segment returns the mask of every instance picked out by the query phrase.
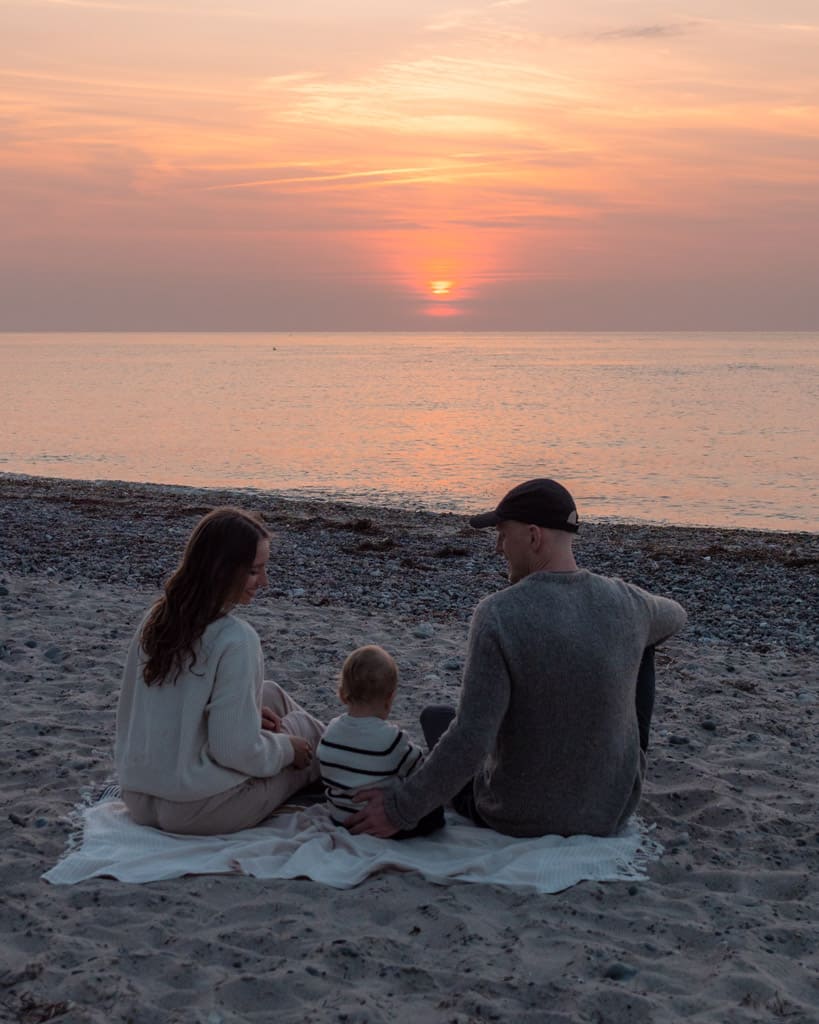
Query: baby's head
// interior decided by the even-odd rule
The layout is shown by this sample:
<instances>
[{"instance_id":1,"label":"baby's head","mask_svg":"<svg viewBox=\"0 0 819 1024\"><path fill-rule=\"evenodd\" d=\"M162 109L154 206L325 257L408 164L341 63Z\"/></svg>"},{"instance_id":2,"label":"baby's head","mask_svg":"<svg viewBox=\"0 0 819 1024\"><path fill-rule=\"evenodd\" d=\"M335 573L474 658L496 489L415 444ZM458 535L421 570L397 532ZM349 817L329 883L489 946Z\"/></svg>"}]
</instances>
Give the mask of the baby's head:
<instances>
[{"instance_id":1,"label":"baby's head","mask_svg":"<svg viewBox=\"0 0 819 1024\"><path fill-rule=\"evenodd\" d=\"M397 686L398 670L396 663L389 653L378 645L367 645L358 648L347 657L342 668L338 690L339 698L348 707L348 712L386 718L389 713Z\"/></svg>"}]
</instances>

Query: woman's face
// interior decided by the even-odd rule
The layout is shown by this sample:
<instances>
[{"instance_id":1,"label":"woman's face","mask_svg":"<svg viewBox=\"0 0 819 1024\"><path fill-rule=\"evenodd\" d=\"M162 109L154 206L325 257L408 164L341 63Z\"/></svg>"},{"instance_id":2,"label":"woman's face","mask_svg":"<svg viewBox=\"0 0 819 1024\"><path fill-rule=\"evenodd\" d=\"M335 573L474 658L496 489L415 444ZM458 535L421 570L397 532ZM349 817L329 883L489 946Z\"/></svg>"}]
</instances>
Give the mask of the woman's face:
<instances>
[{"instance_id":1,"label":"woman's face","mask_svg":"<svg viewBox=\"0 0 819 1024\"><path fill-rule=\"evenodd\" d=\"M239 591L235 604L246 605L250 604L259 588L267 585L267 578L266 569L270 554L270 542L266 539L259 539L257 546L256 555L253 564L248 572L242 576L239 586Z\"/></svg>"}]
</instances>

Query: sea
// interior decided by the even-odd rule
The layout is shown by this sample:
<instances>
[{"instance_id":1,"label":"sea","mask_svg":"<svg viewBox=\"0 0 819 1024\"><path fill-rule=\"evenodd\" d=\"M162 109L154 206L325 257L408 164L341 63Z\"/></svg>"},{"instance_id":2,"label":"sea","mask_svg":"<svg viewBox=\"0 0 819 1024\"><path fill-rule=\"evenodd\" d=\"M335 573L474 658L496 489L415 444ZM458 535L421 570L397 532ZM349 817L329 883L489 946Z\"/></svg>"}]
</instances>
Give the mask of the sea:
<instances>
[{"instance_id":1,"label":"sea","mask_svg":"<svg viewBox=\"0 0 819 1024\"><path fill-rule=\"evenodd\" d=\"M509 487L535 475L555 477L572 489L582 518L593 520L817 532L819 528L819 333L14 333L0 334L0 473L235 488L458 513L490 509Z\"/></svg>"}]
</instances>

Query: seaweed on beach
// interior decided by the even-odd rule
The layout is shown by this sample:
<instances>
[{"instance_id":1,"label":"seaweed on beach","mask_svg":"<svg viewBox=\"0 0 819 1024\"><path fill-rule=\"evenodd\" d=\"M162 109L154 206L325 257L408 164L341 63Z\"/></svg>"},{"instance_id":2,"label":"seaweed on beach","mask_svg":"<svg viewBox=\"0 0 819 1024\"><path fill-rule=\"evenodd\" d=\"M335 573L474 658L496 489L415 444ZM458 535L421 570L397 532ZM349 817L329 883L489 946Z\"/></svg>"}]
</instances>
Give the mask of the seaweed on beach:
<instances>
[{"instance_id":1,"label":"seaweed on beach","mask_svg":"<svg viewBox=\"0 0 819 1024\"><path fill-rule=\"evenodd\" d=\"M272 595L296 594L331 605L371 609L390 608L411 619L467 622L478 600L508 583L490 532L472 529L464 516L282 496L235 491L127 483L0 476L0 572L45 572L55 579L161 585L178 562L192 518L225 503L256 508L276 530L269 568ZM724 641L755 650L815 651L819 646L815 609L819 604L819 534L615 523L585 522L576 542L577 562L584 568L625 579L680 601L689 612L688 634L710 641Z\"/></svg>"}]
</instances>

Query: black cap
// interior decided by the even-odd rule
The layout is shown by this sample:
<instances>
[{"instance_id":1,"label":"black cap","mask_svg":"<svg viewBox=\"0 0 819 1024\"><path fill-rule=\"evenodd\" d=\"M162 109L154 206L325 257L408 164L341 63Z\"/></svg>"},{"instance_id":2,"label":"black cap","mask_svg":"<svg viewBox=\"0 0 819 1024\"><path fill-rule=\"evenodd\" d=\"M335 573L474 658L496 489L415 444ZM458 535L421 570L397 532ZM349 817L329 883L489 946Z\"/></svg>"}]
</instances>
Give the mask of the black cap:
<instances>
[{"instance_id":1,"label":"black cap","mask_svg":"<svg viewBox=\"0 0 819 1024\"><path fill-rule=\"evenodd\" d=\"M551 479L539 478L530 480L515 487L504 496L495 510L472 517L469 521L471 526L478 528L493 526L504 520L511 520L574 533L580 528L574 499L565 487Z\"/></svg>"}]
</instances>

